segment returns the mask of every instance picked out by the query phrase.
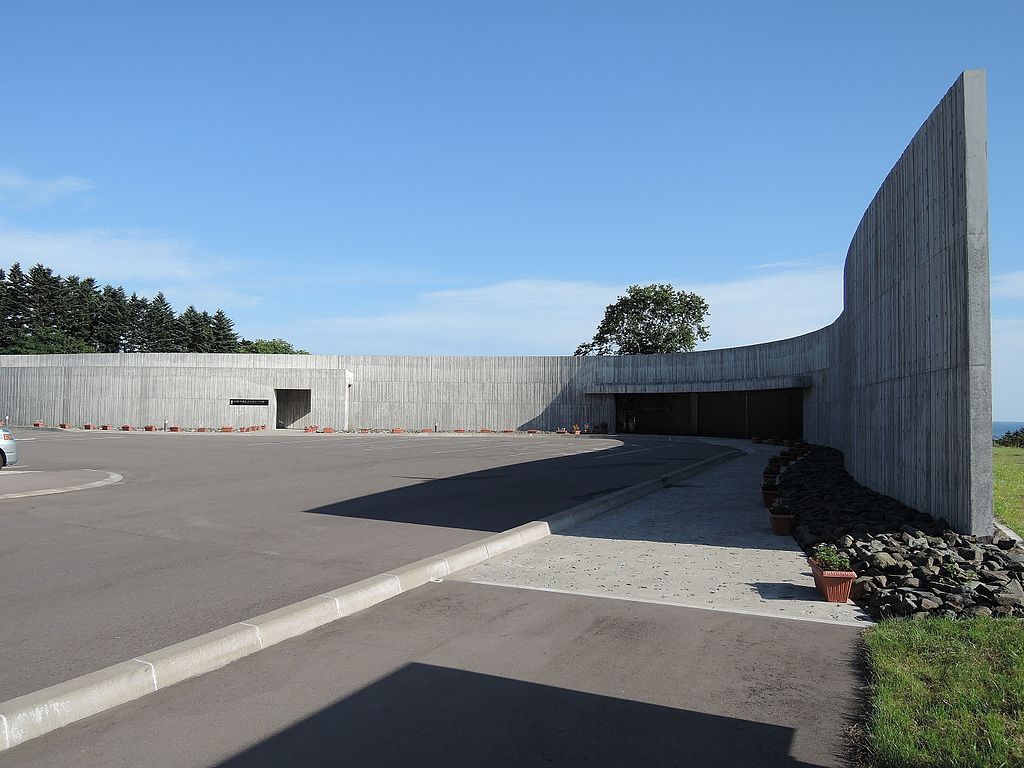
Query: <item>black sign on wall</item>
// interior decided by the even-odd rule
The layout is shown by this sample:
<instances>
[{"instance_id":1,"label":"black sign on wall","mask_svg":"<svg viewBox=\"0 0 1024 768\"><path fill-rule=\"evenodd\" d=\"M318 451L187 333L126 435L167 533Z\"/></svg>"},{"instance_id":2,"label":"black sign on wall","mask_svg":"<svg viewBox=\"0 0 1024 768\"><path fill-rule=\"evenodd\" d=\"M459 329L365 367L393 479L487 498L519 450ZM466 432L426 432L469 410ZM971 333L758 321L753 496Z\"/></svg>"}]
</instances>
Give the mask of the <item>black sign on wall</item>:
<instances>
[{"instance_id":1,"label":"black sign on wall","mask_svg":"<svg viewBox=\"0 0 1024 768\"><path fill-rule=\"evenodd\" d=\"M232 398L230 401L230 405L235 406L269 406L269 399L258 399Z\"/></svg>"}]
</instances>

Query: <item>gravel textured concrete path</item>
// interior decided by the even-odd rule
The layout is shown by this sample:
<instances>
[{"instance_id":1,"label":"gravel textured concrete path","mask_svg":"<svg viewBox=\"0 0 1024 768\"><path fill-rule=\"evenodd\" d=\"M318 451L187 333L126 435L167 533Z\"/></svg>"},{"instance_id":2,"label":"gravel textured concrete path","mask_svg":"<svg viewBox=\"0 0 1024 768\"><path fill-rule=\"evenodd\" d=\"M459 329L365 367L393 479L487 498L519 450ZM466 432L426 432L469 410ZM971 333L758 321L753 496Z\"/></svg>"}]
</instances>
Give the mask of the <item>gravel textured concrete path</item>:
<instances>
[{"instance_id":1,"label":"gravel textured concrete path","mask_svg":"<svg viewBox=\"0 0 1024 768\"><path fill-rule=\"evenodd\" d=\"M554 536L459 573L453 579L481 583L757 614L774 617L866 625L870 620L853 604L838 605L824 602L818 595L803 554L792 537L773 535L760 495L760 476L769 456L779 453L780 448L728 440L716 442L745 449L750 453Z\"/></svg>"}]
</instances>

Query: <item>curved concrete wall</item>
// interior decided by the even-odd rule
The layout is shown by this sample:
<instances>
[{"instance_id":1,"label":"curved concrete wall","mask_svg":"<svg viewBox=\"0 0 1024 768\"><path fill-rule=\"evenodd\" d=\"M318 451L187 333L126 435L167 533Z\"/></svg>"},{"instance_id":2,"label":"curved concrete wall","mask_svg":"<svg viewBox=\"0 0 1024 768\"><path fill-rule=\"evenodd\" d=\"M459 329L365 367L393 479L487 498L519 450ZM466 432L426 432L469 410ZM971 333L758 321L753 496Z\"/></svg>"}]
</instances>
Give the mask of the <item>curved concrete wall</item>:
<instances>
[{"instance_id":1,"label":"curved concrete wall","mask_svg":"<svg viewBox=\"0 0 1024 768\"><path fill-rule=\"evenodd\" d=\"M860 222L847 255L842 326L843 400L846 421L832 442L844 451L849 470L860 482L942 517L961 530L989 533L992 522L991 380L985 73L971 70L960 77L925 122L885 180Z\"/></svg>"},{"instance_id":2,"label":"curved concrete wall","mask_svg":"<svg viewBox=\"0 0 1024 768\"><path fill-rule=\"evenodd\" d=\"M962 531L991 532L990 378L985 97L984 73L972 70L959 78L920 129L871 202L855 234L846 259L844 312L831 326L795 338L759 345L686 354L595 358L557 357L459 357L164 355L9 356L0 360L0 416L9 415L13 422L162 424L164 419L186 426L275 424L274 389L311 389L311 422L335 427L370 428L557 428L585 422L614 424L615 393L804 388L804 434L808 440L844 450L849 470L859 481L945 519ZM266 398L270 406L228 406L228 398Z\"/></svg>"}]
</instances>

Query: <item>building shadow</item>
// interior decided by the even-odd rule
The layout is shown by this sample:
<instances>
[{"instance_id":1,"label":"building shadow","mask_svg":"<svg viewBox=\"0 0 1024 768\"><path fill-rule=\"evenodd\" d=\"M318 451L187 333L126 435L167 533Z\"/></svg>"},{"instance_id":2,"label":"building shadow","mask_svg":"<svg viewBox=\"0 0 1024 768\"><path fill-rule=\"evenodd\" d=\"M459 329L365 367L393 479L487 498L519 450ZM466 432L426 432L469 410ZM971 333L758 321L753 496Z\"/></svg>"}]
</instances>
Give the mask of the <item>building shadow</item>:
<instances>
[{"instance_id":1,"label":"building shadow","mask_svg":"<svg viewBox=\"0 0 1024 768\"><path fill-rule=\"evenodd\" d=\"M820 602L821 598L816 587L806 584L797 584L781 582L755 582L751 584L762 599L771 600L797 600L811 602Z\"/></svg>"},{"instance_id":2,"label":"building shadow","mask_svg":"<svg viewBox=\"0 0 1024 768\"><path fill-rule=\"evenodd\" d=\"M547 516L597 497L662 475L720 453L722 447L694 442L671 442L638 438L630 443L599 451L505 465L447 477L436 477L432 475L393 475L394 479L405 483L401 487L359 497L345 499L308 510L308 513L488 532L499 532Z\"/></svg>"},{"instance_id":3,"label":"building shadow","mask_svg":"<svg viewBox=\"0 0 1024 768\"><path fill-rule=\"evenodd\" d=\"M220 763L220 768L360 766L364 768L428 767L535 766L627 767L688 766L695 768L794 768L811 765L790 756L794 731L790 728L628 700L414 662Z\"/></svg>"}]
</instances>

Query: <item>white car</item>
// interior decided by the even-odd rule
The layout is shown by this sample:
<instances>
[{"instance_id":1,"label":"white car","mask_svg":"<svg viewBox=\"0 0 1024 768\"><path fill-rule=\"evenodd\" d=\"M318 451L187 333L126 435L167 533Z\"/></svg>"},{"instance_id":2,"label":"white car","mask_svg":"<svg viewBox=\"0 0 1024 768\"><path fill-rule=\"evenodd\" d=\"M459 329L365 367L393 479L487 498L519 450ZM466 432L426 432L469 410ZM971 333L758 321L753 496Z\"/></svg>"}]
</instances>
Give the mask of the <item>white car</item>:
<instances>
[{"instance_id":1,"label":"white car","mask_svg":"<svg viewBox=\"0 0 1024 768\"><path fill-rule=\"evenodd\" d=\"M8 465L16 465L18 459L16 442L14 436L7 427L0 427L0 469Z\"/></svg>"}]
</instances>

